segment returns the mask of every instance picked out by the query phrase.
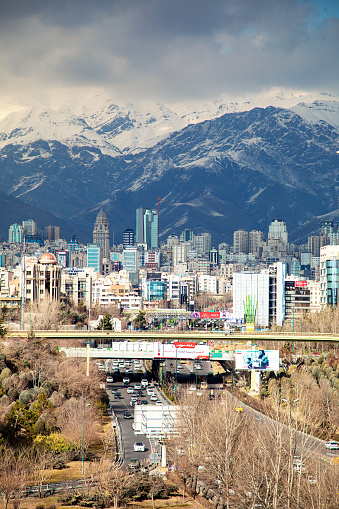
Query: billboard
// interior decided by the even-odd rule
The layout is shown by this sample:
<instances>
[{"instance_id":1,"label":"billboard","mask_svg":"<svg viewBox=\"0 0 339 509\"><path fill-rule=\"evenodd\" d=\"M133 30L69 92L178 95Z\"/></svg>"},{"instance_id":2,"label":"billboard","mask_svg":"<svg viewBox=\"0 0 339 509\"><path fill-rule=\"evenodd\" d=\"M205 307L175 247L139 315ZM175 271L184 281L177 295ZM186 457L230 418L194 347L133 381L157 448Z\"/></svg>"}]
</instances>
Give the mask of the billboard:
<instances>
[{"instance_id":1,"label":"billboard","mask_svg":"<svg viewBox=\"0 0 339 509\"><path fill-rule=\"evenodd\" d=\"M158 358L181 359L209 359L209 346L205 344L204 345L200 345L194 342L177 341L173 343L164 343L158 342L154 343L154 359Z\"/></svg>"},{"instance_id":2,"label":"billboard","mask_svg":"<svg viewBox=\"0 0 339 509\"><path fill-rule=\"evenodd\" d=\"M191 319L198 318L202 319L204 318L217 319L221 319L227 323L231 325L244 324L245 320L243 314L239 315L236 315L232 313L225 311L211 312L204 312L194 311L191 315Z\"/></svg>"},{"instance_id":3,"label":"billboard","mask_svg":"<svg viewBox=\"0 0 339 509\"><path fill-rule=\"evenodd\" d=\"M235 360L236 362L235 366L237 370L270 370L275 371L279 370L279 350L265 350L236 350Z\"/></svg>"}]
</instances>

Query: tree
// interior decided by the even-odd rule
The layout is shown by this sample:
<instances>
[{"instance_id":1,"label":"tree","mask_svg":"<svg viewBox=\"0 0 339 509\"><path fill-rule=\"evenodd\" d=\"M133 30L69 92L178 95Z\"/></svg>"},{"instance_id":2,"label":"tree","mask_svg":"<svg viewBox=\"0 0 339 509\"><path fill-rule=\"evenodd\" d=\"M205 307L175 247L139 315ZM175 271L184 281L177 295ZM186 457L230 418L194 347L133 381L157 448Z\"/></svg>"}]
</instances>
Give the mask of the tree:
<instances>
[{"instance_id":1,"label":"tree","mask_svg":"<svg viewBox=\"0 0 339 509\"><path fill-rule=\"evenodd\" d=\"M0 318L0 337L4 337L7 331L5 327L4 326L4 322L2 318Z\"/></svg>"},{"instance_id":2,"label":"tree","mask_svg":"<svg viewBox=\"0 0 339 509\"><path fill-rule=\"evenodd\" d=\"M137 328L140 330L145 328L146 322L145 312L144 312L140 310L138 314L134 319L134 324L135 328Z\"/></svg>"},{"instance_id":3,"label":"tree","mask_svg":"<svg viewBox=\"0 0 339 509\"><path fill-rule=\"evenodd\" d=\"M29 472L29 462L28 464L26 453L20 450L15 451L14 449L2 445L0 451L0 462L1 466L0 471L0 492L2 495L4 502L4 509L7 509L9 499L14 496L15 492L22 489L23 484L26 482Z\"/></svg>"}]
</instances>

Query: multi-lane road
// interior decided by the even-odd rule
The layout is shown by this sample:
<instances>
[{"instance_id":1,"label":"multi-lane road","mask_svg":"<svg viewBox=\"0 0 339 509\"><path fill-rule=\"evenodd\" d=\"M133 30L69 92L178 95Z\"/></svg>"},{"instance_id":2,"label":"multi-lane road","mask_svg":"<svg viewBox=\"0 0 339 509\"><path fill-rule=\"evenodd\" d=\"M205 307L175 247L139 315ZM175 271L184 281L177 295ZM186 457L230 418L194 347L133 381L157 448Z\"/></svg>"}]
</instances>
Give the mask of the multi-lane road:
<instances>
[{"instance_id":1,"label":"multi-lane road","mask_svg":"<svg viewBox=\"0 0 339 509\"><path fill-rule=\"evenodd\" d=\"M143 366L138 367L140 364L132 361L123 368L119 367L120 373L113 375L113 382L107 382L106 385L107 392L109 396L111 408L115 415L119 423L121 431L121 438L123 446L123 457L122 466L127 468L129 461L133 458L139 459L141 463L146 463L151 453L151 445L148 439L145 435L135 435L133 430L134 416L134 406L131 406L131 397L135 396L144 404L155 404L157 400L167 405L165 397L159 389L158 385L153 383L148 376L148 384L153 387L153 392L157 397L156 401L151 401L151 395L147 393L147 388L140 388L141 380L147 378ZM145 452L134 452L134 444L141 441L145 446ZM130 378L130 384L126 387L123 382L124 377ZM125 412L131 412L132 418L125 418ZM114 396L117 390L120 394L118 399ZM126 373L128 370L133 372ZM133 393L129 392L133 389Z\"/></svg>"}]
</instances>

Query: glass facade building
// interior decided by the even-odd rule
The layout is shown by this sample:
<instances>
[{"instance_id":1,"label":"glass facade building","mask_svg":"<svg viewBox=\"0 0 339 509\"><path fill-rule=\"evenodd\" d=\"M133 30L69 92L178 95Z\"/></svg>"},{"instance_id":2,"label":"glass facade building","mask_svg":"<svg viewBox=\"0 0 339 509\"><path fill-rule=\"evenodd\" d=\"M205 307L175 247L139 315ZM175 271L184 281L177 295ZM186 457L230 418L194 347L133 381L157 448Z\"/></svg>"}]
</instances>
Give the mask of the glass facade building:
<instances>
[{"instance_id":1,"label":"glass facade building","mask_svg":"<svg viewBox=\"0 0 339 509\"><path fill-rule=\"evenodd\" d=\"M101 249L98 245L94 244L88 244L87 247L87 267L91 267L95 269L95 273L96 272L102 273L102 262Z\"/></svg>"}]
</instances>

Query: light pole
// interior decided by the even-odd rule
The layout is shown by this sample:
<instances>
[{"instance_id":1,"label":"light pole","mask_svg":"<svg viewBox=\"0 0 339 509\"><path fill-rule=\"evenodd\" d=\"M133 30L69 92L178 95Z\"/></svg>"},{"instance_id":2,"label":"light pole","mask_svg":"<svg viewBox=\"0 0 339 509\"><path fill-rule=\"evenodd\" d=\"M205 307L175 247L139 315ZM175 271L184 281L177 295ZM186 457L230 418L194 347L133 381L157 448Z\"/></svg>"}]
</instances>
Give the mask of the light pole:
<instances>
[{"instance_id":1,"label":"light pole","mask_svg":"<svg viewBox=\"0 0 339 509\"><path fill-rule=\"evenodd\" d=\"M84 455L85 437L85 408L86 406L90 406L90 404L86 404L84 399L83 414L83 429L82 446L82 469L81 474L84 475Z\"/></svg>"}]
</instances>

